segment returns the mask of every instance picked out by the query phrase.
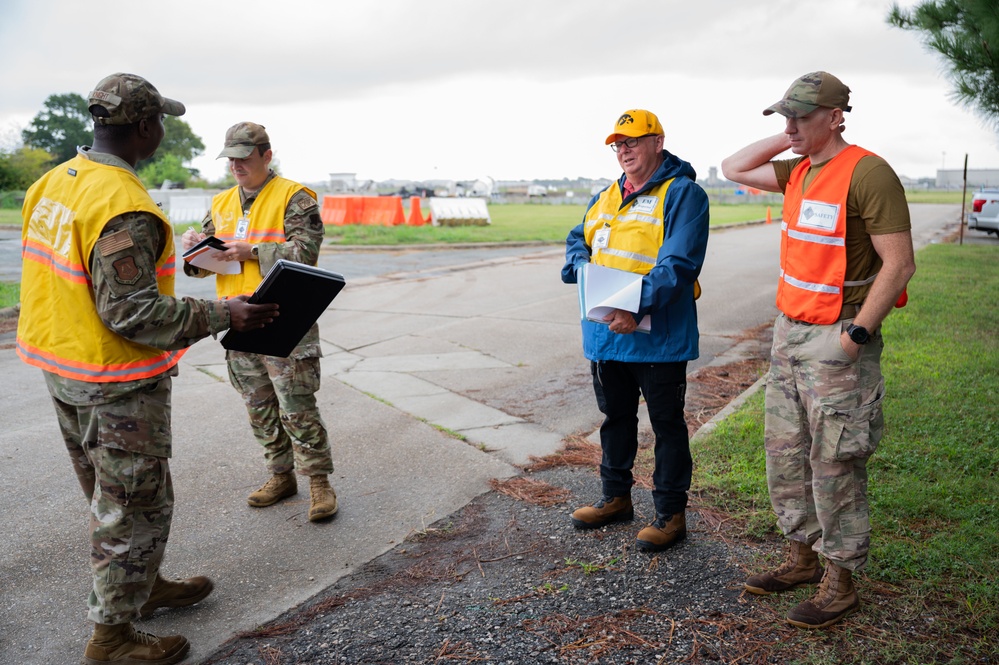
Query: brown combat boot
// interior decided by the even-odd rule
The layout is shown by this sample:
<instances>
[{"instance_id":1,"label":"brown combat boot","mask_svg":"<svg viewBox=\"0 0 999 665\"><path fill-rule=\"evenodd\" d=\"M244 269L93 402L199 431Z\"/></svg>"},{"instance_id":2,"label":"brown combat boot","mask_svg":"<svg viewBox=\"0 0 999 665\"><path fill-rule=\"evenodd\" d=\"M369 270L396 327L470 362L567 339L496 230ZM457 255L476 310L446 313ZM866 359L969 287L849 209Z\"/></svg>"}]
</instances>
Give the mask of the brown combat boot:
<instances>
[{"instance_id":1,"label":"brown combat boot","mask_svg":"<svg viewBox=\"0 0 999 665\"><path fill-rule=\"evenodd\" d=\"M214 585L211 579L202 576L198 576L182 580L167 580L157 573L149 599L140 609L140 617L146 618L159 608L176 608L189 606L197 603L204 599L213 591Z\"/></svg>"},{"instance_id":2,"label":"brown combat boot","mask_svg":"<svg viewBox=\"0 0 999 665\"><path fill-rule=\"evenodd\" d=\"M190 642L182 636L157 637L149 634L136 631L130 623L113 625L96 624L93 636L87 644L82 665L138 665L142 664L157 665L168 665L177 663L184 659L190 648Z\"/></svg>"},{"instance_id":3,"label":"brown combat boot","mask_svg":"<svg viewBox=\"0 0 999 665\"><path fill-rule=\"evenodd\" d=\"M249 496L247 500L248 505L252 507L264 507L272 505L285 498L295 495L297 491L297 483L293 472L275 474L260 488Z\"/></svg>"},{"instance_id":4,"label":"brown combat boot","mask_svg":"<svg viewBox=\"0 0 999 665\"><path fill-rule=\"evenodd\" d=\"M335 492L329 483L326 475L310 476L310 500L309 521L320 521L334 516L338 510L338 502Z\"/></svg>"},{"instance_id":5,"label":"brown combat boot","mask_svg":"<svg viewBox=\"0 0 999 665\"><path fill-rule=\"evenodd\" d=\"M829 562L819 587L815 595L799 604L789 612L787 619L789 623L800 628L813 629L823 628L833 625L855 612L861 604L852 580L852 571Z\"/></svg>"},{"instance_id":6,"label":"brown combat boot","mask_svg":"<svg viewBox=\"0 0 999 665\"><path fill-rule=\"evenodd\" d=\"M633 507L630 495L619 497L604 497L593 505L579 508L571 514L572 525L579 529L595 529L614 522L631 521L634 517Z\"/></svg>"},{"instance_id":7,"label":"brown combat boot","mask_svg":"<svg viewBox=\"0 0 999 665\"><path fill-rule=\"evenodd\" d=\"M638 550L656 552L665 550L683 540L686 536L685 513L667 514L657 514L656 520L641 530L637 537L636 542Z\"/></svg>"},{"instance_id":8,"label":"brown combat boot","mask_svg":"<svg viewBox=\"0 0 999 665\"><path fill-rule=\"evenodd\" d=\"M744 584L746 591L759 595L765 595L790 589L800 584L816 584L823 578L823 569L820 564L818 554L814 552L809 544L791 539L787 556L783 564L774 570L749 577Z\"/></svg>"}]
</instances>

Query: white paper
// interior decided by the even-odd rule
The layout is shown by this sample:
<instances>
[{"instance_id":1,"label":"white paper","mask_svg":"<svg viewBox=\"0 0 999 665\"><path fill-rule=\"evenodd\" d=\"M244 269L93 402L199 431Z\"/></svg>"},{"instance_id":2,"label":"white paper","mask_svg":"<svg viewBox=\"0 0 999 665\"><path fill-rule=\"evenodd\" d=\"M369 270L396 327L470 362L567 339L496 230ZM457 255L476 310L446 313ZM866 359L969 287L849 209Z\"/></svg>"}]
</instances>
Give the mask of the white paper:
<instances>
[{"instance_id":1,"label":"white paper","mask_svg":"<svg viewBox=\"0 0 999 665\"><path fill-rule=\"evenodd\" d=\"M581 316L591 321L607 324L603 319L615 309L636 313L640 307L643 275L588 263L583 265L578 279L580 295ZM651 332L651 317L647 315L639 322L637 330L643 332Z\"/></svg>"},{"instance_id":2,"label":"white paper","mask_svg":"<svg viewBox=\"0 0 999 665\"><path fill-rule=\"evenodd\" d=\"M221 252L207 244L208 239L206 239L183 254L184 260L194 266L222 274L239 274L242 268L241 263L237 261L227 261L216 258Z\"/></svg>"}]
</instances>

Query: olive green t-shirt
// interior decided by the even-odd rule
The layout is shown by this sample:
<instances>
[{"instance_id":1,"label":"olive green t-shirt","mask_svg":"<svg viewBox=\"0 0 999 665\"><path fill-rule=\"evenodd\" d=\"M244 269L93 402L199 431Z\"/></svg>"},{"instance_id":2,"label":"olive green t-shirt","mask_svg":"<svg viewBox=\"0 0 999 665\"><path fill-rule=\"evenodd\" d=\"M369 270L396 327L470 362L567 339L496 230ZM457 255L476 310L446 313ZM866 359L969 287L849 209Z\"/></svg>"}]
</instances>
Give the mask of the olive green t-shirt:
<instances>
[{"instance_id":1,"label":"olive green t-shirt","mask_svg":"<svg viewBox=\"0 0 999 665\"><path fill-rule=\"evenodd\" d=\"M846 281L862 281L877 273L881 269L882 262L871 241L870 236L902 232L911 230L909 211L902 184L893 170L883 158L868 154L860 160L854 170L847 196L846 213ZM785 192L791 172L805 157L799 157L793 159L772 161L780 190ZM844 288L844 304L861 304L869 291L870 283L862 286L848 286ZM805 176L803 185L806 189L815 176L828 162L812 164Z\"/></svg>"}]
</instances>

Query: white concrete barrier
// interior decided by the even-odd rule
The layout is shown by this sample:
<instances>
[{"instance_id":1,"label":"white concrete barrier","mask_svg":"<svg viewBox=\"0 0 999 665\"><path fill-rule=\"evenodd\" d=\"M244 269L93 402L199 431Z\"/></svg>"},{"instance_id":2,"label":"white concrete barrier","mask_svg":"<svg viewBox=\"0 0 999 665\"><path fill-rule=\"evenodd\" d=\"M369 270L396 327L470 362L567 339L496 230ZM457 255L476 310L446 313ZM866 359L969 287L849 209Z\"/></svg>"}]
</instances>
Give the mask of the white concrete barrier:
<instances>
[{"instance_id":1,"label":"white concrete barrier","mask_svg":"<svg viewBox=\"0 0 999 665\"><path fill-rule=\"evenodd\" d=\"M485 199L475 198L451 198L431 197L429 201L432 226L488 225L491 223L487 206Z\"/></svg>"}]
</instances>

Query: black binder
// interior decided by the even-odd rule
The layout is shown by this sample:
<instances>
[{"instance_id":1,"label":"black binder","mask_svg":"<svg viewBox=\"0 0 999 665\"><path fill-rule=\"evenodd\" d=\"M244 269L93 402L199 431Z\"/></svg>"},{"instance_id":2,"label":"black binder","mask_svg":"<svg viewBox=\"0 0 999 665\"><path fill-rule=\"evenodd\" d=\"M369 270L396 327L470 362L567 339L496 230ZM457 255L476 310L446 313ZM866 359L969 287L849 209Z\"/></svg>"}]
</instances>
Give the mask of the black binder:
<instances>
[{"instance_id":1,"label":"black binder","mask_svg":"<svg viewBox=\"0 0 999 665\"><path fill-rule=\"evenodd\" d=\"M293 350L345 285L344 277L338 273L279 258L247 301L251 303L279 303L279 316L262 328L245 332L229 330L220 339L222 346L227 349L287 358Z\"/></svg>"}]
</instances>

